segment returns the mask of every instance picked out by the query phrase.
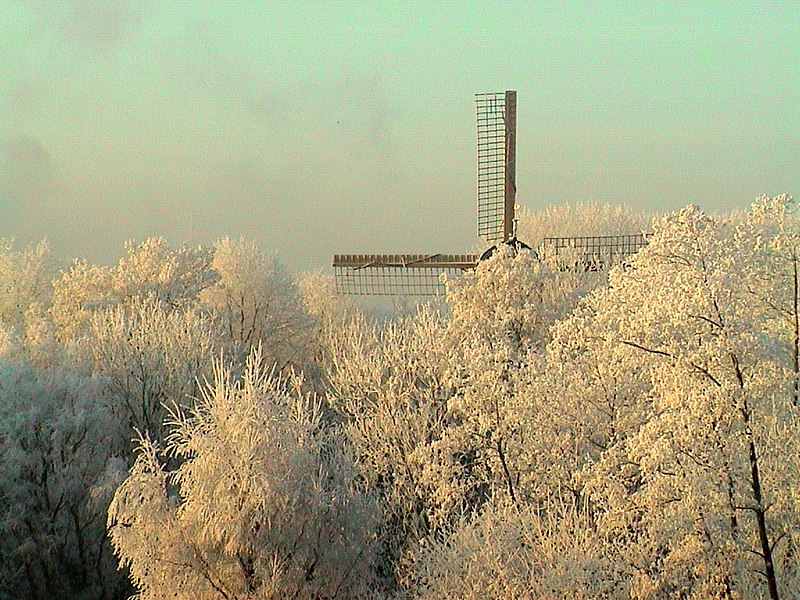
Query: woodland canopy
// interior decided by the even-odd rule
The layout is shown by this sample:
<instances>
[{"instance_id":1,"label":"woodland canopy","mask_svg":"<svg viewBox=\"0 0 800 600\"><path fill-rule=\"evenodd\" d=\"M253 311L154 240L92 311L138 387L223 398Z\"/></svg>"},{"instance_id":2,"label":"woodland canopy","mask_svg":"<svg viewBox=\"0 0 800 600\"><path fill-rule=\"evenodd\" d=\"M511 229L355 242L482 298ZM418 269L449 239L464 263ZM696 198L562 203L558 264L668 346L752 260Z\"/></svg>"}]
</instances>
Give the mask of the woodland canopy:
<instances>
[{"instance_id":1,"label":"woodland canopy","mask_svg":"<svg viewBox=\"0 0 800 600\"><path fill-rule=\"evenodd\" d=\"M533 252L502 250L461 278L447 281L445 298L389 318L374 318L334 290L330 277L321 274L289 275L279 262L246 241L222 239L210 248L171 247L163 238L128 244L118 264L106 268L80 261L61 269L45 244L23 249L0 245L0 598L164 599L353 598L790 598L800 595L800 406L800 220L790 197L760 198L742 214L710 215L693 206L652 219L629 210L591 205L522 214L519 231L532 246L563 222L603 235L636 228L653 232L647 247L609 271L578 270L568 259L538 259Z\"/></svg>"}]
</instances>

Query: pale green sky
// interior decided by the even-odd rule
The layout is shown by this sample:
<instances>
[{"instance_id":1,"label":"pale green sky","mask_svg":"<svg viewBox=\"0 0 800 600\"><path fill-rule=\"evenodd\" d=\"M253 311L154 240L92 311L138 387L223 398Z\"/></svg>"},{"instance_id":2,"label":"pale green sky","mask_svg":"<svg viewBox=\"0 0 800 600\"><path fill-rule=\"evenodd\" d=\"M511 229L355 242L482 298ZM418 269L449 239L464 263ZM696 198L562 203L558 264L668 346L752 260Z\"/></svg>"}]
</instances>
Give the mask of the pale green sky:
<instances>
[{"instance_id":1,"label":"pale green sky","mask_svg":"<svg viewBox=\"0 0 800 600\"><path fill-rule=\"evenodd\" d=\"M463 252L475 245L475 91L518 90L518 200L529 207L590 200L668 211L693 202L711 211L747 206L759 193L800 195L800 8L796 2L265 2L148 2L128 0L0 1L0 236L24 242L47 237L58 254L101 262L116 260L126 239L163 235L173 242L209 243L221 235L250 237L298 270L327 266L332 252Z\"/></svg>"}]
</instances>

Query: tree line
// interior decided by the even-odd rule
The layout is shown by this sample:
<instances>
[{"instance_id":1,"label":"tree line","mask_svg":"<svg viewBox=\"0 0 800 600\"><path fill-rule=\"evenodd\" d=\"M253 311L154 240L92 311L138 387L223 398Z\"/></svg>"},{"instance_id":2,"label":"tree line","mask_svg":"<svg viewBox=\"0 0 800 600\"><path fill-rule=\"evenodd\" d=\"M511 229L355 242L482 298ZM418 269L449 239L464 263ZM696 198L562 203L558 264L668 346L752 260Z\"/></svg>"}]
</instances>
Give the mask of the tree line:
<instances>
[{"instance_id":1,"label":"tree line","mask_svg":"<svg viewBox=\"0 0 800 600\"><path fill-rule=\"evenodd\" d=\"M6 244L0 254L0 597L151 598L667 598L790 598L800 593L797 555L800 491L798 407L800 400L800 225L792 199L760 197L746 212L712 216L693 206L651 220L626 210L592 206L523 214L519 232L533 241L566 215L604 235L638 223L654 232L647 248L607 272L584 272L568 257L540 259L533 252L502 249L462 278L446 281L446 297L390 319L375 319L335 293L330 278L317 274L293 277L249 242L222 239L210 248L172 248L161 238L128 245L118 264L105 268L78 261L65 270L57 268L45 244L19 251Z\"/></svg>"}]
</instances>

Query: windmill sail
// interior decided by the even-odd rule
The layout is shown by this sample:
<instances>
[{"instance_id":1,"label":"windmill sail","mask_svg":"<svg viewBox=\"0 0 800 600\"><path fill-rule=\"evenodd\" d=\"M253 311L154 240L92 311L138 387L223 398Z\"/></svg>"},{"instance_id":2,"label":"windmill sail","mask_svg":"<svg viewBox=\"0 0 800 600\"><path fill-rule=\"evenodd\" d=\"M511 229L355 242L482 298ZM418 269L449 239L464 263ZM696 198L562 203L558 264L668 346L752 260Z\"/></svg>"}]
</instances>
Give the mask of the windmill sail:
<instances>
[{"instance_id":1,"label":"windmill sail","mask_svg":"<svg viewBox=\"0 0 800 600\"><path fill-rule=\"evenodd\" d=\"M378 295L433 296L440 295L443 291L441 275L458 276L465 270L475 268L479 257L472 254L459 255L439 254L428 255L406 254L390 255L368 254L334 255L333 262L337 292L352 295Z\"/></svg>"},{"instance_id":2,"label":"windmill sail","mask_svg":"<svg viewBox=\"0 0 800 600\"><path fill-rule=\"evenodd\" d=\"M477 222L478 236L493 244L506 243L518 247L528 247L516 240L515 226L516 164L516 91L510 90L503 92L477 94ZM360 295L408 295L429 296L442 294L441 274L457 275L476 266L479 259L478 255L422 254L359 254L355 255L334 255L333 263L338 293ZM566 261L565 268L592 271L605 270L636 252L647 243L648 234L637 235L546 238L541 249L541 257L559 257ZM491 255L495 245L483 254Z\"/></svg>"},{"instance_id":3,"label":"windmill sail","mask_svg":"<svg viewBox=\"0 0 800 600\"><path fill-rule=\"evenodd\" d=\"M516 156L516 91L511 90L497 93L476 94L478 145L477 219L478 236L490 242L507 241L514 237L514 219L516 184L515 170Z\"/></svg>"},{"instance_id":4,"label":"windmill sail","mask_svg":"<svg viewBox=\"0 0 800 600\"><path fill-rule=\"evenodd\" d=\"M541 258L545 259L562 257L575 266L587 271L595 271L606 270L613 266L622 262L637 252L647 244L651 235L650 233L621 235L597 236L545 237L539 250Z\"/></svg>"}]
</instances>

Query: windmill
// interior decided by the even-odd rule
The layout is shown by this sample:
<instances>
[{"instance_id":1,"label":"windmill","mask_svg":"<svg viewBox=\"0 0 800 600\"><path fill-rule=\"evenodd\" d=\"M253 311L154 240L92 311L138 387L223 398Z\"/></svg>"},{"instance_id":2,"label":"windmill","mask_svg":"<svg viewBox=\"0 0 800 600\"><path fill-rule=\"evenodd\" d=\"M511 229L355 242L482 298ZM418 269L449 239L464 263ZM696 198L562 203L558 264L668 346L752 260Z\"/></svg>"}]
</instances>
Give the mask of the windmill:
<instances>
[{"instance_id":1,"label":"windmill","mask_svg":"<svg viewBox=\"0 0 800 600\"><path fill-rule=\"evenodd\" d=\"M440 274L457 275L476 266L480 260L490 256L500 242L516 248L529 247L516 239L516 91L510 90L504 92L476 94L477 116L477 232L479 237L494 245L481 255L473 254L336 254L333 258L337 292L344 294L428 296L442 293ZM544 238L540 251L547 256L570 255L576 267L586 270L602 270L639 250L647 241L647 234L615 236L555 237Z\"/></svg>"}]
</instances>

